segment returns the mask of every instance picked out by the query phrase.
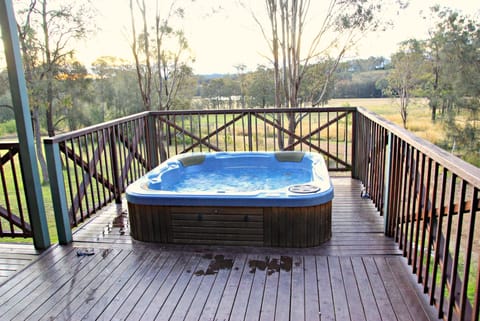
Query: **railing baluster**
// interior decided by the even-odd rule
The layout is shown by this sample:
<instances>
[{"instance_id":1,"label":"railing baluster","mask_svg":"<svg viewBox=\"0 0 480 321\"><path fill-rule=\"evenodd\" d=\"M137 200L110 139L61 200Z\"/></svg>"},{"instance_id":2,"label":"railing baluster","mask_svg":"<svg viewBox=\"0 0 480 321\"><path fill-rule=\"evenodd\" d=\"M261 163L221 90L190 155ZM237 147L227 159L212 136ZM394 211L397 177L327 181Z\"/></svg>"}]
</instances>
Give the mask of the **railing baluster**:
<instances>
[{"instance_id":1,"label":"railing baluster","mask_svg":"<svg viewBox=\"0 0 480 321\"><path fill-rule=\"evenodd\" d=\"M456 228L457 228L453 251L453 258L452 265L450 269L450 279L449 308L447 316L449 320L453 319L454 308L456 303L457 293L458 289L457 291L458 281L458 270L460 253L460 249L462 234L463 221L465 205L465 196L467 184L464 180L461 180L461 184L460 197L458 201L459 206L458 215L457 213L458 220Z\"/></svg>"},{"instance_id":2,"label":"railing baluster","mask_svg":"<svg viewBox=\"0 0 480 321\"><path fill-rule=\"evenodd\" d=\"M247 124L248 132L247 130L248 144L248 151L253 151L253 141L252 122L252 115L249 111L246 115L247 115Z\"/></svg>"},{"instance_id":3,"label":"railing baluster","mask_svg":"<svg viewBox=\"0 0 480 321\"><path fill-rule=\"evenodd\" d=\"M219 133L220 132L216 131L215 136L215 140L216 140L215 144L216 146L220 146L219 141ZM218 119L218 114L215 114L215 128L219 128Z\"/></svg>"},{"instance_id":4,"label":"railing baluster","mask_svg":"<svg viewBox=\"0 0 480 321\"><path fill-rule=\"evenodd\" d=\"M411 158L409 176L409 183L407 209L407 213L408 221L407 225L409 229L407 235L406 244L408 245L407 254L408 254L407 259L409 265L413 264L412 263L413 240L415 221L415 216L416 186L418 175L418 151L411 146Z\"/></svg>"},{"instance_id":5,"label":"railing baluster","mask_svg":"<svg viewBox=\"0 0 480 321\"><path fill-rule=\"evenodd\" d=\"M102 134L102 138L103 150L104 157L103 158L104 160L101 165L102 171L102 177L106 177L106 182L111 182L110 175L111 172L109 168L109 162L111 153L110 150L112 146L108 144L109 138L110 137L109 130L105 128L101 130ZM108 198L107 196L108 201L110 201L115 198L113 193L114 192L110 186L108 186ZM104 189L104 193L106 193L105 188Z\"/></svg>"},{"instance_id":6,"label":"railing baluster","mask_svg":"<svg viewBox=\"0 0 480 321\"><path fill-rule=\"evenodd\" d=\"M430 294L430 304L435 304L437 300L435 300L436 289L437 281L438 268L440 264L441 257L443 253L441 249L442 245L443 229L443 220L445 203L445 199L447 191L447 171L444 166L442 169L442 174L441 193L440 202L438 210L438 219L436 231L434 264L433 267ZM438 300L439 304L438 305L439 312L438 316L440 319L443 315L443 308L440 304L440 294L442 290L438 289L439 296ZM440 284L441 289L442 284Z\"/></svg>"},{"instance_id":7,"label":"railing baluster","mask_svg":"<svg viewBox=\"0 0 480 321\"><path fill-rule=\"evenodd\" d=\"M210 115L207 114L206 117L206 119L207 133L211 132L210 131ZM207 141L209 148L208 146L208 151L211 152L210 143L210 135L208 135L207 137ZM202 133L201 135L200 133L199 137L203 137Z\"/></svg>"},{"instance_id":8,"label":"railing baluster","mask_svg":"<svg viewBox=\"0 0 480 321\"><path fill-rule=\"evenodd\" d=\"M429 200L431 179L432 161L429 157L426 165L427 167L426 172L421 176L425 178L426 182L421 184L420 188L423 193L423 199L422 197L422 193L420 194L421 200L419 206L419 213L421 213L422 228L421 232L420 255L418 262L417 282L422 284L424 275L423 272L423 263L425 255L425 246L427 230L427 220L429 217L428 207ZM422 158L422 172L425 168L425 154ZM428 253L430 251L427 249Z\"/></svg>"},{"instance_id":9,"label":"railing baluster","mask_svg":"<svg viewBox=\"0 0 480 321\"><path fill-rule=\"evenodd\" d=\"M373 201L377 206L377 210L379 208L378 205L381 205L379 196L380 192L380 170L382 166L380 161L381 145L378 124L372 122L371 132L372 152L372 159L370 168L371 174L371 180L372 184L371 191L371 197Z\"/></svg>"},{"instance_id":10,"label":"railing baluster","mask_svg":"<svg viewBox=\"0 0 480 321\"><path fill-rule=\"evenodd\" d=\"M326 129L326 136L327 134L326 141L327 147L326 149L328 154L330 154L330 127L329 125ZM328 111L326 114L327 119L327 123L331 122L330 121L330 114ZM327 163L329 167L330 165L330 158L328 155L327 159ZM364 123L365 122L360 123L363 125Z\"/></svg>"},{"instance_id":11,"label":"railing baluster","mask_svg":"<svg viewBox=\"0 0 480 321\"><path fill-rule=\"evenodd\" d=\"M420 250L423 254L423 249L419 249L419 245L421 223L422 219L422 192L424 184L425 168L425 159L424 155L417 150L417 167L416 172L415 195L414 210L413 214L416 214L415 223L415 231L414 240L411 241L414 243L413 259L412 266L413 273L417 274L420 279L421 276L421 270L418 270L417 262L418 260L418 251ZM421 163L419 162L421 157ZM418 169L418 163L420 164Z\"/></svg>"},{"instance_id":12,"label":"railing baluster","mask_svg":"<svg viewBox=\"0 0 480 321\"><path fill-rule=\"evenodd\" d=\"M399 219L400 218L399 211L399 188L401 183L400 180L401 176L400 171L399 161L402 155L399 153L398 138L394 135L390 133L391 140L390 153L390 161L389 182L388 189L389 189L387 202L388 224L388 231L387 236L393 237L397 243L399 241L398 234L400 222Z\"/></svg>"},{"instance_id":13,"label":"railing baluster","mask_svg":"<svg viewBox=\"0 0 480 321\"><path fill-rule=\"evenodd\" d=\"M348 136L349 128L349 122L350 112L348 112L347 117L345 117L344 136L344 148L343 152L344 154L344 158L347 163L349 163L348 150L349 141Z\"/></svg>"},{"instance_id":14,"label":"railing baluster","mask_svg":"<svg viewBox=\"0 0 480 321\"><path fill-rule=\"evenodd\" d=\"M98 167L98 162L100 162L101 156L99 152L100 152L100 147L98 143L98 131L95 131L90 134L90 136L92 144L92 154L95 159L95 160L92 165L93 167L95 183L96 198L96 202L94 202L94 208L97 208L101 206L102 202L101 198L100 189Z\"/></svg>"},{"instance_id":15,"label":"railing baluster","mask_svg":"<svg viewBox=\"0 0 480 321\"><path fill-rule=\"evenodd\" d=\"M455 192L456 180L457 178L455 174L451 174L450 187L449 186L448 212L446 226L446 237L442 249L442 265L440 291L439 306L442 311L439 317L443 318L443 310L445 299L445 292L447 288L447 282L449 275L449 254L450 238L452 227L452 222L454 213L455 199ZM447 306L447 318L449 310Z\"/></svg>"},{"instance_id":16,"label":"railing baluster","mask_svg":"<svg viewBox=\"0 0 480 321\"><path fill-rule=\"evenodd\" d=\"M475 288L476 290L474 296L474 300L472 312L471 320L479 320L480 318L480 266L480 253L477 252L477 267L475 284ZM478 200L478 192L477 194L477 202Z\"/></svg>"},{"instance_id":17,"label":"railing baluster","mask_svg":"<svg viewBox=\"0 0 480 321\"><path fill-rule=\"evenodd\" d=\"M336 134L335 154L336 155L340 154L339 153L339 122L336 122L335 126ZM337 110L336 115L337 120L339 115L338 111ZM336 169L338 169L338 161L336 164Z\"/></svg>"},{"instance_id":18,"label":"railing baluster","mask_svg":"<svg viewBox=\"0 0 480 321\"><path fill-rule=\"evenodd\" d=\"M93 204L91 209L89 205L93 199L93 193L92 186L90 182L92 175L89 164L90 160L89 149L89 145L87 139L88 135L84 135L83 138L86 157L84 160L82 156L82 159L85 163L86 167L84 170L82 181L84 188L85 192L85 196L84 196L88 213L92 213L92 209L94 208ZM92 199L92 200L89 200L89 193L91 193Z\"/></svg>"},{"instance_id":19,"label":"railing baluster","mask_svg":"<svg viewBox=\"0 0 480 321\"><path fill-rule=\"evenodd\" d=\"M20 183L18 177L16 166L15 157L19 150L17 142L10 148L9 153L10 154L9 161L11 166L13 185L15 192L15 196L17 203L17 209L20 221L20 226L21 230L20 234L25 237L28 237L32 235L31 227L27 223L25 219L25 213L20 190ZM20 175L22 178L21 174ZM25 185L24 188L25 190Z\"/></svg>"},{"instance_id":20,"label":"railing baluster","mask_svg":"<svg viewBox=\"0 0 480 321\"><path fill-rule=\"evenodd\" d=\"M465 253L465 259L463 274L465 276L462 284L462 288L460 294L459 304L460 312L460 320L462 320L471 314L473 309L477 309L477 315L478 313L478 306L471 306L469 300L468 302L467 293L469 286L469 278L472 262L473 247L475 236L475 229L476 215L478 210L478 203L479 199L478 194L478 189L474 187L471 194L471 205L469 213L469 222L467 239ZM480 265L480 262L477 261L477 265ZM478 320L478 314L477 318L471 320ZM476 288L478 294L478 285Z\"/></svg>"},{"instance_id":21,"label":"railing baluster","mask_svg":"<svg viewBox=\"0 0 480 321\"><path fill-rule=\"evenodd\" d=\"M431 198L430 207L429 204L425 204L426 216L428 215L429 220L428 229L428 238L426 259L424 272L423 283L423 289L424 293L428 293L429 289L428 285L429 279L430 264L431 260L433 243L435 235L435 229L436 214L437 202L437 192L440 166L436 161L433 170L433 185L431 190ZM433 160L429 159L430 167ZM430 192L427 188L427 193L430 193Z\"/></svg>"},{"instance_id":22,"label":"railing baluster","mask_svg":"<svg viewBox=\"0 0 480 321\"><path fill-rule=\"evenodd\" d=\"M250 113L251 117L255 117L254 119L255 121L255 126L254 124L255 131L254 129L255 137L255 151L259 151L260 150L259 143L259 131L258 118L257 116L256 118L256 113ZM262 150L266 150L265 148Z\"/></svg>"},{"instance_id":23,"label":"railing baluster","mask_svg":"<svg viewBox=\"0 0 480 321\"><path fill-rule=\"evenodd\" d=\"M10 198L8 194L8 190L6 180L3 163L1 164L0 165L0 174L2 187L4 198L5 203L7 211L7 215L8 219L7 221L9 225L10 234L13 235L15 233L13 221L12 209L10 205Z\"/></svg>"},{"instance_id":24,"label":"railing baluster","mask_svg":"<svg viewBox=\"0 0 480 321\"><path fill-rule=\"evenodd\" d=\"M404 174L403 185L403 190L402 194L404 198L402 202L402 215L404 220L403 223L403 232L402 236L403 240L402 242L403 246L403 255L406 257L408 253L408 233L410 221L409 216L409 209L410 197L409 193L411 184L409 183L411 179L412 155L411 147L405 143L404 147L406 151L405 156Z\"/></svg>"},{"instance_id":25,"label":"railing baluster","mask_svg":"<svg viewBox=\"0 0 480 321\"><path fill-rule=\"evenodd\" d=\"M300 135L299 133L300 137L304 137L303 132L303 116L300 112L299 114L299 123L297 127L299 127ZM301 143L300 146L300 150L303 151L303 143ZM296 118L296 115L293 117Z\"/></svg>"},{"instance_id":26,"label":"railing baluster","mask_svg":"<svg viewBox=\"0 0 480 321\"><path fill-rule=\"evenodd\" d=\"M117 133L119 131L119 127L115 126L111 130L109 134L110 155L110 161L114 190L113 194L116 203L119 204L121 203L121 185L120 181L121 179L118 159L119 157L117 149L117 140L118 142Z\"/></svg>"},{"instance_id":27,"label":"railing baluster","mask_svg":"<svg viewBox=\"0 0 480 321\"><path fill-rule=\"evenodd\" d=\"M398 179L398 198L397 202L398 202L397 214L399 218L398 219L400 222L400 226L398 236L398 241L400 249L403 249L403 235L405 219L404 214L405 192L404 194L405 189L406 177L406 164L407 160L406 149L404 141L397 137L398 145L398 166L399 170Z\"/></svg>"},{"instance_id":28,"label":"railing baluster","mask_svg":"<svg viewBox=\"0 0 480 321\"><path fill-rule=\"evenodd\" d=\"M102 139L103 135L101 130L96 130L95 133L95 139L97 147L98 155L98 162L95 166L96 170L96 180L98 192L99 205L102 207L106 205L107 203L105 189L101 183L100 178L104 176L103 169L103 151L105 147L102 143Z\"/></svg>"}]
</instances>

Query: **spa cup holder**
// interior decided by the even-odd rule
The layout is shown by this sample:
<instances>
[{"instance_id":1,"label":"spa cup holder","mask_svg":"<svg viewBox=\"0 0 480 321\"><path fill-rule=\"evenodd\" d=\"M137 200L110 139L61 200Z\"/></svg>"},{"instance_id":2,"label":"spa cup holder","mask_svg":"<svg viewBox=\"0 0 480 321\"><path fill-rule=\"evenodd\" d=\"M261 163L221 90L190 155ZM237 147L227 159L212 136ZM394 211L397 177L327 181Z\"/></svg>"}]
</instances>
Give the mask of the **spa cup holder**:
<instances>
[{"instance_id":1,"label":"spa cup holder","mask_svg":"<svg viewBox=\"0 0 480 321\"><path fill-rule=\"evenodd\" d=\"M299 184L297 185L293 185L288 188L289 191L293 193L304 194L316 193L316 192L320 191L320 187L310 184Z\"/></svg>"}]
</instances>

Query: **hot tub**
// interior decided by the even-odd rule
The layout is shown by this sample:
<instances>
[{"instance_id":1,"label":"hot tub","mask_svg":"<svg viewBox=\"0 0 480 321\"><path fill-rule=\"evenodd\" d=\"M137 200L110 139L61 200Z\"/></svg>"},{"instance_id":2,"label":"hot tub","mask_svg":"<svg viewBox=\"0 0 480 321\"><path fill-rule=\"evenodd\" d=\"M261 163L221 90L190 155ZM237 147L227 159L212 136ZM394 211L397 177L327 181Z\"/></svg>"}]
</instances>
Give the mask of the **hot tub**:
<instances>
[{"instance_id":1,"label":"hot tub","mask_svg":"<svg viewBox=\"0 0 480 321\"><path fill-rule=\"evenodd\" d=\"M129 186L126 192L128 204L131 234L135 240L149 242L196 244L251 245L285 247L309 247L318 245L331 238L331 202L333 198L333 189L323 157L319 154L303 152L221 152L217 153L184 154L177 156L166 161Z\"/></svg>"}]
</instances>

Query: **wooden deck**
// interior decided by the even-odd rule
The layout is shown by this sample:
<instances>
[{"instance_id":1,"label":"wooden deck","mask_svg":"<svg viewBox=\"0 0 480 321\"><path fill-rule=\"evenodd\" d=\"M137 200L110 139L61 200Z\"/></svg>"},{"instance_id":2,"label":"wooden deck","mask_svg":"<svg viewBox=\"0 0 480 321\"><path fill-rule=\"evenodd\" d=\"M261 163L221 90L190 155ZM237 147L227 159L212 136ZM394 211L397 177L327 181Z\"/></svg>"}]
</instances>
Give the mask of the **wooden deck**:
<instances>
[{"instance_id":1,"label":"wooden deck","mask_svg":"<svg viewBox=\"0 0 480 321\"><path fill-rule=\"evenodd\" d=\"M35 250L32 244L20 244L4 243L0 243L0 284L6 281L10 277L23 268L31 263L38 258L41 253L40 251Z\"/></svg>"},{"instance_id":2,"label":"wooden deck","mask_svg":"<svg viewBox=\"0 0 480 321\"><path fill-rule=\"evenodd\" d=\"M359 183L348 178L334 178L335 194L332 217L333 235L331 240L319 247L306 249L296 249L214 246L176 246L140 243L130 239L125 207L112 206L74 233L74 244L67 246L55 246L0 285L0 320L246 320L434 320L432 311L415 284L405 261L393 240L383 236L383 221L369 200L361 199Z\"/></svg>"}]
</instances>

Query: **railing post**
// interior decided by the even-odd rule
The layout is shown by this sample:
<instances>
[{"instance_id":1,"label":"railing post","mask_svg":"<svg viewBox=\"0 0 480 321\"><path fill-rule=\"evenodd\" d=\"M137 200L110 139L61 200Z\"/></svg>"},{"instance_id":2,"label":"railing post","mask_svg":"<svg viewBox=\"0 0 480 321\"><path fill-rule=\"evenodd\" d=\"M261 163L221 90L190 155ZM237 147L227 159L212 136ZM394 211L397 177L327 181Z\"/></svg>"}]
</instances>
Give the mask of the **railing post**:
<instances>
[{"instance_id":1,"label":"railing post","mask_svg":"<svg viewBox=\"0 0 480 321\"><path fill-rule=\"evenodd\" d=\"M33 138L33 134L28 97L21 56L15 17L11 1L0 0L0 21L8 72L10 87L19 142L21 167L27 202L29 217L32 228L34 246L39 249L47 249L51 244L45 212L39 173L35 153L35 148Z\"/></svg>"},{"instance_id":2,"label":"railing post","mask_svg":"<svg viewBox=\"0 0 480 321\"><path fill-rule=\"evenodd\" d=\"M112 172L114 187L114 191L115 201L117 204L121 204L121 195L122 187L121 189L122 184L120 174L119 165L119 161L117 153L117 141L116 137L118 129L118 125L111 128L109 138L110 150L110 154L111 158L110 160L112 168Z\"/></svg>"},{"instance_id":3,"label":"railing post","mask_svg":"<svg viewBox=\"0 0 480 321\"><path fill-rule=\"evenodd\" d=\"M352 174L351 172L352 178L358 179L359 177L358 168L357 149L359 136L358 133L358 115L359 113L357 109L353 112L352 123L352 151L351 149L352 157Z\"/></svg>"},{"instance_id":4,"label":"railing post","mask_svg":"<svg viewBox=\"0 0 480 321\"><path fill-rule=\"evenodd\" d=\"M249 151L253 151L253 145L252 120L252 113L250 112L247 113L248 117L248 135Z\"/></svg>"},{"instance_id":5,"label":"railing post","mask_svg":"<svg viewBox=\"0 0 480 321\"><path fill-rule=\"evenodd\" d=\"M151 112L146 116L147 128L147 146L148 170L151 170L159 164L158 155L159 146L158 145L157 134L156 136L157 131L155 117Z\"/></svg>"},{"instance_id":6,"label":"railing post","mask_svg":"<svg viewBox=\"0 0 480 321\"><path fill-rule=\"evenodd\" d=\"M72 234L70 220L66 198L64 180L60 155L60 152L58 143L54 143L49 139L44 141L45 150L50 182L50 187L58 238L59 243L64 245L72 242Z\"/></svg>"},{"instance_id":7,"label":"railing post","mask_svg":"<svg viewBox=\"0 0 480 321\"><path fill-rule=\"evenodd\" d=\"M385 164L384 183L383 204L384 226L384 234L391 237L389 226L390 226L389 222L390 218L389 216L390 192L390 180L392 164L392 143L393 139L392 132L388 131L387 141L385 155Z\"/></svg>"}]
</instances>

